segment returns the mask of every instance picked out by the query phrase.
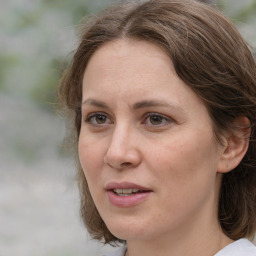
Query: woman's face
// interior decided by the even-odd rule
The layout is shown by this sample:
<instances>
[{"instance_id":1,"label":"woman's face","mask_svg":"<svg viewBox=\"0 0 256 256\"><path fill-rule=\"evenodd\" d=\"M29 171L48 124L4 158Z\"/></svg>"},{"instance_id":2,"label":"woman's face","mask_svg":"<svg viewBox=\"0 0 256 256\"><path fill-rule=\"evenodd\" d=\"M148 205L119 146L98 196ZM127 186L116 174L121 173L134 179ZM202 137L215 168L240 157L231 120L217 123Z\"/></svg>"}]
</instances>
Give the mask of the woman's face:
<instances>
[{"instance_id":1,"label":"woman's face","mask_svg":"<svg viewBox=\"0 0 256 256\"><path fill-rule=\"evenodd\" d=\"M221 178L218 172L218 167L224 148L215 141L210 117L204 104L194 92L176 75L172 63L169 58L159 47L144 41L122 39L104 45L94 53L89 62L84 75L81 131L79 139L79 153L80 161L86 177L92 197L99 212L110 231L119 238L127 240L140 239L155 239L178 232L182 230L187 232L188 228L196 227L200 229L217 222L217 212L218 194Z\"/></svg>"}]
</instances>

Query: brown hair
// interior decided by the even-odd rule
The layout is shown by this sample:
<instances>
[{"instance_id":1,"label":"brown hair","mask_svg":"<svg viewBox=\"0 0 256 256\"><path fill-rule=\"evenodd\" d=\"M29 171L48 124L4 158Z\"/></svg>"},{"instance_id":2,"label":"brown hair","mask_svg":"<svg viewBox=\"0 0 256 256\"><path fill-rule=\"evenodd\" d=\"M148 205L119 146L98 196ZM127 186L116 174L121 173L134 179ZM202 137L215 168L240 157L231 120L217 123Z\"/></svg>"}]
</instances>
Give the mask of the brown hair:
<instances>
[{"instance_id":1,"label":"brown hair","mask_svg":"<svg viewBox=\"0 0 256 256\"><path fill-rule=\"evenodd\" d=\"M245 116L251 121L251 133L248 151L238 167L228 173L224 174L220 193L219 206L219 221L225 234L234 240L244 237L252 238L256 230L256 133L255 129L256 119L256 65L252 55L245 42L232 23L214 8L202 3L191 0L151 0L123 3L105 11L89 24L83 26L81 40L70 67L63 76L59 90L59 96L73 117L73 122L76 148L80 132L81 118L82 80L87 63L94 52L104 43L121 38L130 38L149 41L163 48L169 56L175 68L177 75L198 95L202 98L206 105L213 121L215 134L221 144L221 132L228 129L233 129L232 124L235 119L240 116ZM91 197L85 177L78 161L78 173L81 198L81 214L84 222L92 237L99 240L103 239L108 244L119 240L111 234L98 212Z\"/></svg>"}]
</instances>

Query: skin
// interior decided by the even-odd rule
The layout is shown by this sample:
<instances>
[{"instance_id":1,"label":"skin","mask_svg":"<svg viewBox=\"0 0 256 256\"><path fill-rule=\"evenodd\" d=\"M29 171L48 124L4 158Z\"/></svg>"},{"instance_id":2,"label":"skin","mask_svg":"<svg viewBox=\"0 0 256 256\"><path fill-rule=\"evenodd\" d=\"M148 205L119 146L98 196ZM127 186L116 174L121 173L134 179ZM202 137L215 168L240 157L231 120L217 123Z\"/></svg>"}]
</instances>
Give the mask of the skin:
<instances>
[{"instance_id":1,"label":"skin","mask_svg":"<svg viewBox=\"0 0 256 256\"><path fill-rule=\"evenodd\" d=\"M230 155L228 148L228 139L224 140L223 146L217 143L214 137L212 122L204 104L199 98L177 75L169 58L159 47L147 42L124 39L105 44L93 54L85 71L83 82L83 95L81 131L79 141L79 157L95 204L101 216L109 229L116 237L126 240L128 249L127 255L132 256L147 255L176 256L181 255L200 256L213 255L232 241L224 235L219 225L217 215L218 196L222 175ZM108 183L113 182L131 182L150 189L152 193L141 203L133 207L124 208L115 206L110 203L105 188ZM232 168L231 162L228 168Z\"/></svg>"}]
</instances>

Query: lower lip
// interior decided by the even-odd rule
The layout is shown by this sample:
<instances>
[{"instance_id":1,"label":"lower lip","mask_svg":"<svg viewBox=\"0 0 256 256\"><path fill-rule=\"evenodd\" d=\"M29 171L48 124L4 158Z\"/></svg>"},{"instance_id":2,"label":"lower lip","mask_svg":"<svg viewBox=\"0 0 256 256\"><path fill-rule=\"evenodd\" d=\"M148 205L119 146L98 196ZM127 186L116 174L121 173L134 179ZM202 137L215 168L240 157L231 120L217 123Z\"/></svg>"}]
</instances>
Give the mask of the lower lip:
<instances>
[{"instance_id":1,"label":"lower lip","mask_svg":"<svg viewBox=\"0 0 256 256\"><path fill-rule=\"evenodd\" d=\"M110 202L114 205L118 207L124 207L122 208L132 207L137 205L143 202L151 193L150 191L148 192L143 192L135 194L133 194L129 196L120 196L116 194L112 191L107 191L107 194Z\"/></svg>"}]
</instances>

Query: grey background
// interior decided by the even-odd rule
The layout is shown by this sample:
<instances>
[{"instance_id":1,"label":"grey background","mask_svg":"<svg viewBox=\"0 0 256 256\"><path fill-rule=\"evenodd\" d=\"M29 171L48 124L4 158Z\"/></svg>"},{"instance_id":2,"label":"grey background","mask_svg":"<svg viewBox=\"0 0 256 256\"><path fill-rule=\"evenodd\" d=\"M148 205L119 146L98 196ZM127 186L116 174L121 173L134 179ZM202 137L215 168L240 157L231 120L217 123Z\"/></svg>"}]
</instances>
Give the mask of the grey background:
<instances>
[{"instance_id":1,"label":"grey background","mask_svg":"<svg viewBox=\"0 0 256 256\"><path fill-rule=\"evenodd\" d=\"M76 32L80 19L87 13L95 14L113 1L78 0L74 1L64 0L0 0L0 127L0 256L12 255L27 256L60 256L76 255L97 256L114 248L91 241L81 223L79 216L79 201L78 192L76 187L74 162L62 144L65 133L65 123L59 112L56 111L56 87L65 64L70 58L69 54L76 46ZM251 45L256 46L256 0L224 0L214 2L222 8L225 14L231 18Z\"/></svg>"}]
</instances>

